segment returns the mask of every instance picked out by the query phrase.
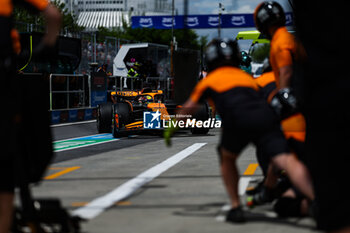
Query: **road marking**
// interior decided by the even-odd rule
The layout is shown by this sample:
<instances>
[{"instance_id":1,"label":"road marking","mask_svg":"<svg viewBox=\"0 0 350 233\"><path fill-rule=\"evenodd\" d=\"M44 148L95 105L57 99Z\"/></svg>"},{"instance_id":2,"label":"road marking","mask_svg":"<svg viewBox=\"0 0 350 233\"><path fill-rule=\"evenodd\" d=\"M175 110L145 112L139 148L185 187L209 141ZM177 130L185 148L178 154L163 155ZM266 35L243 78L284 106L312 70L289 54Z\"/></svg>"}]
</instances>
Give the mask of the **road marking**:
<instances>
[{"instance_id":1,"label":"road marking","mask_svg":"<svg viewBox=\"0 0 350 233\"><path fill-rule=\"evenodd\" d=\"M82 137L80 137L63 140L55 141L53 142L54 152L59 152L76 149L89 146L96 145L109 142L120 140L119 138L115 138L110 134L95 134L97 135L93 135Z\"/></svg>"},{"instance_id":2,"label":"road marking","mask_svg":"<svg viewBox=\"0 0 350 233\"><path fill-rule=\"evenodd\" d=\"M70 205L73 207L82 207L87 205L89 203L87 202L74 202ZM120 201L114 204L116 206L130 206L131 204L131 202L129 201Z\"/></svg>"},{"instance_id":3,"label":"road marking","mask_svg":"<svg viewBox=\"0 0 350 233\"><path fill-rule=\"evenodd\" d=\"M51 125L49 126L53 128L57 127L68 126L82 124L86 124L96 122L96 120L88 120L90 121L75 122L69 123L64 123Z\"/></svg>"},{"instance_id":4,"label":"road marking","mask_svg":"<svg viewBox=\"0 0 350 233\"><path fill-rule=\"evenodd\" d=\"M83 138L88 137L92 137L100 135L107 135L105 134L92 134L94 135L83 136L71 138L59 140L54 141L54 143L59 142L70 140L80 139Z\"/></svg>"},{"instance_id":5,"label":"road marking","mask_svg":"<svg viewBox=\"0 0 350 233\"><path fill-rule=\"evenodd\" d=\"M120 186L103 196L95 199L89 203L85 206L77 209L73 211L73 215L81 217L83 219L92 219L99 215L106 209L112 206L117 202L123 200L128 197L132 194L138 189L147 183L148 183L172 167L198 150L202 147L208 143L196 143L190 146L167 159L151 168L145 171L134 178L126 182Z\"/></svg>"},{"instance_id":6,"label":"road marking","mask_svg":"<svg viewBox=\"0 0 350 233\"><path fill-rule=\"evenodd\" d=\"M243 174L244 175L248 176L250 175L254 175L255 172L259 165L258 163L253 163L249 164L249 165Z\"/></svg>"},{"instance_id":7,"label":"road marking","mask_svg":"<svg viewBox=\"0 0 350 233\"><path fill-rule=\"evenodd\" d=\"M45 177L44 179L47 180L51 180L56 178L73 171L81 168L78 166L76 166L74 167L61 168L55 167L49 169L56 170L61 170L61 171L58 172ZM60 169L64 169L62 170Z\"/></svg>"}]
</instances>

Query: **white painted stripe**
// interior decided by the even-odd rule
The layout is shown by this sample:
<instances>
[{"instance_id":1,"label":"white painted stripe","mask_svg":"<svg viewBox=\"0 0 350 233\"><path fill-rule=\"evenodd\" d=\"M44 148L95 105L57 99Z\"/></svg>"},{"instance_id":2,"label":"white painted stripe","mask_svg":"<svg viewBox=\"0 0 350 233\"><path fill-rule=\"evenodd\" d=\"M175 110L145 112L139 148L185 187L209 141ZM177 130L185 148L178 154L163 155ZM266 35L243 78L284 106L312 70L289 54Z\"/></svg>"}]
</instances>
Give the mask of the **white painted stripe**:
<instances>
[{"instance_id":1,"label":"white painted stripe","mask_svg":"<svg viewBox=\"0 0 350 233\"><path fill-rule=\"evenodd\" d=\"M88 121L75 122L67 123L58 124L50 125L50 127L54 128L56 127L69 126L73 125L84 124L96 122L96 120L90 120Z\"/></svg>"},{"instance_id":2,"label":"white painted stripe","mask_svg":"<svg viewBox=\"0 0 350 233\"><path fill-rule=\"evenodd\" d=\"M85 206L75 210L73 213L74 216L78 216L84 219L92 219L102 213L106 209L112 206L117 202L122 200L128 197L132 194L138 189L158 176L181 161L186 158L199 149L207 143L196 143L191 146L183 150L176 154L153 167L140 174L136 177L130 180L103 196L95 199L89 203Z\"/></svg>"},{"instance_id":3,"label":"white painted stripe","mask_svg":"<svg viewBox=\"0 0 350 233\"><path fill-rule=\"evenodd\" d=\"M240 196L244 195L247 188L252 178L250 177L241 177L239 181L239 185L238 183L239 187L238 192Z\"/></svg>"}]
</instances>

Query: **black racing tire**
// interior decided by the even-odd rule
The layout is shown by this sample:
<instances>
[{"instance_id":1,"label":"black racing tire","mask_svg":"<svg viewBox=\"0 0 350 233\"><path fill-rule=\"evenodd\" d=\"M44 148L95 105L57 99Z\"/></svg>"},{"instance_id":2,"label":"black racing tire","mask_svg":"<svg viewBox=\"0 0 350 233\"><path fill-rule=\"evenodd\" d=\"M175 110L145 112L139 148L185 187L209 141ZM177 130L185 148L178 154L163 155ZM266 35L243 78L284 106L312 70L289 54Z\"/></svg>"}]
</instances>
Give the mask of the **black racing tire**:
<instances>
[{"instance_id":1,"label":"black racing tire","mask_svg":"<svg viewBox=\"0 0 350 233\"><path fill-rule=\"evenodd\" d=\"M196 135L203 134L203 135L208 134L209 130L209 128L192 128L191 131L192 134Z\"/></svg>"},{"instance_id":2,"label":"black racing tire","mask_svg":"<svg viewBox=\"0 0 350 233\"><path fill-rule=\"evenodd\" d=\"M131 110L129 104L127 103L117 103L113 105L113 116L116 114L118 114L119 118L119 124L118 126L113 117L112 122L112 133L114 138L118 138L120 137L127 136L127 132L121 130L124 126L130 123Z\"/></svg>"},{"instance_id":3,"label":"black racing tire","mask_svg":"<svg viewBox=\"0 0 350 233\"><path fill-rule=\"evenodd\" d=\"M195 114L193 116L196 120L200 120L204 121L209 119L210 118L209 105L206 103L202 104L201 104L199 108ZM191 128L191 133L194 134L208 134L209 130L209 128Z\"/></svg>"},{"instance_id":4,"label":"black racing tire","mask_svg":"<svg viewBox=\"0 0 350 233\"><path fill-rule=\"evenodd\" d=\"M98 105L97 108L97 127L98 133L111 133L112 129L112 103L110 102L106 102L108 103L103 103Z\"/></svg>"}]
</instances>

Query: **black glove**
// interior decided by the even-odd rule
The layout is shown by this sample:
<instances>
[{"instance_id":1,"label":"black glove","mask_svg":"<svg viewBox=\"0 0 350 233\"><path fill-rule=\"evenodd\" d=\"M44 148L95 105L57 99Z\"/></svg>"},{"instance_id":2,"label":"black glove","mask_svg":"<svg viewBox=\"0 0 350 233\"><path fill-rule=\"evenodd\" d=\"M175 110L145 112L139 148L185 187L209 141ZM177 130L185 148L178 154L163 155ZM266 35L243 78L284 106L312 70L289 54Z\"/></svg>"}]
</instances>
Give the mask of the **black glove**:
<instances>
[{"instance_id":1,"label":"black glove","mask_svg":"<svg viewBox=\"0 0 350 233\"><path fill-rule=\"evenodd\" d=\"M276 113L280 118L282 120L298 112L297 100L292 91L290 88L282 88L284 89L280 89L277 93L272 99L270 103L270 104Z\"/></svg>"}]
</instances>

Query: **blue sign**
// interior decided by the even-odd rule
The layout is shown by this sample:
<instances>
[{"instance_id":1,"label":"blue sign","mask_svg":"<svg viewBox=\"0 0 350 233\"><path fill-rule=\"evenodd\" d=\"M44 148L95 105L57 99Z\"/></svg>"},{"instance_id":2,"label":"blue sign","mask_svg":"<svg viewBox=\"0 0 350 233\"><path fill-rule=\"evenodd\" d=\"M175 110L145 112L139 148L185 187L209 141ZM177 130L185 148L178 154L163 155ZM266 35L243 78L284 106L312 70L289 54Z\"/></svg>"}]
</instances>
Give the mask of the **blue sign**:
<instances>
[{"instance_id":1,"label":"blue sign","mask_svg":"<svg viewBox=\"0 0 350 233\"><path fill-rule=\"evenodd\" d=\"M60 117L61 111L51 111L51 124L56 124L60 123Z\"/></svg>"},{"instance_id":2,"label":"blue sign","mask_svg":"<svg viewBox=\"0 0 350 233\"><path fill-rule=\"evenodd\" d=\"M144 124L144 129L160 129L161 127L161 117L160 119L161 114L158 110L157 112L144 112L144 116L143 120Z\"/></svg>"},{"instance_id":3,"label":"blue sign","mask_svg":"<svg viewBox=\"0 0 350 233\"><path fill-rule=\"evenodd\" d=\"M221 28L236 28L255 27L254 19L252 14L223 14L220 21L218 15L187 15L189 16L178 15L174 16L174 20L172 16L132 16L132 28L144 28L167 29L171 29L174 23L174 29L181 29L186 28L193 29L218 28L219 24ZM292 13L286 13L286 26L290 26L293 22L293 18Z\"/></svg>"},{"instance_id":4,"label":"blue sign","mask_svg":"<svg viewBox=\"0 0 350 233\"><path fill-rule=\"evenodd\" d=\"M77 121L78 111L76 110L69 110L69 117L68 121L70 122L74 122Z\"/></svg>"},{"instance_id":5,"label":"blue sign","mask_svg":"<svg viewBox=\"0 0 350 233\"><path fill-rule=\"evenodd\" d=\"M107 92L105 91L91 91L91 105L92 107L96 107L99 104L107 102Z\"/></svg>"},{"instance_id":6,"label":"blue sign","mask_svg":"<svg viewBox=\"0 0 350 233\"><path fill-rule=\"evenodd\" d=\"M85 111L84 120L88 120L92 119L92 109L86 109Z\"/></svg>"}]
</instances>

